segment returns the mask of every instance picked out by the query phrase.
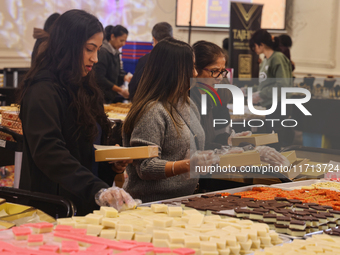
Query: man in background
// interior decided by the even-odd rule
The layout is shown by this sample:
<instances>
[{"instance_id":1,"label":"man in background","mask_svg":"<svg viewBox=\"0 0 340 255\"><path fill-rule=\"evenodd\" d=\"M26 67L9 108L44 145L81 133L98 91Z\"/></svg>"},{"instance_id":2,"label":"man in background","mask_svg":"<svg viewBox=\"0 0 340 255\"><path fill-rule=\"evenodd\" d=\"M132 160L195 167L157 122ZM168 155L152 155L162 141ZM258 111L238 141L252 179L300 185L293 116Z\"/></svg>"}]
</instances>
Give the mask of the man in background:
<instances>
[{"instance_id":1,"label":"man in background","mask_svg":"<svg viewBox=\"0 0 340 255\"><path fill-rule=\"evenodd\" d=\"M146 54L146 55L140 58L138 62L136 67L135 72L129 84L129 91L130 95L129 99L132 101L137 89L139 83L141 79L144 69L145 66L149 56L149 54ZM165 22L160 22L155 25L152 30L153 46L154 46L160 41L165 38L169 37L173 37L173 32L172 27L169 23Z\"/></svg>"}]
</instances>

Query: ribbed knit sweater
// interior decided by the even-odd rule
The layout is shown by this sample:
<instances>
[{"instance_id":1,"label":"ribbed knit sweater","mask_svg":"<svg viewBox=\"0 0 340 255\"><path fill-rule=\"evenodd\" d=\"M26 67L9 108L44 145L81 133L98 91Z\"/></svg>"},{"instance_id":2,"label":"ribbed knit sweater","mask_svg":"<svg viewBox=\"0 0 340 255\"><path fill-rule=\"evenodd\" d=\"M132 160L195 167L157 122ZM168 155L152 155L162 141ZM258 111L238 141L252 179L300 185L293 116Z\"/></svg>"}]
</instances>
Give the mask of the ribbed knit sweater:
<instances>
[{"instance_id":1,"label":"ribbed knit sweater","mask_svg":"<svg viewBox=\"0 0 340 255\"><path fill-rule=\"evenodd\" d=\"M159 149L159 156L154 158L139 160L135 161L127 167L128 179L124 186L125 190L130 193L132 197L141 199L143 203L153 201L161 200L193 194L198 182L198 178L188 178L187 174L179 175L167 178L165 174L165 166L168 161L177 161L185 159L186 154L189 149L197 150L193 133L197 136L199 150L203 150L205 137L204 132L201 126L199 113L194 103L190 100L190 104L182 104L176 107L181 116L177 117L182 123L178 134L174 124L170 116L161 103L154 103L136 124L130 137L123 135L123 146L139 146L156 145ZM187 124L190 124L191 132Z\"/></svg>"}]
</instances>

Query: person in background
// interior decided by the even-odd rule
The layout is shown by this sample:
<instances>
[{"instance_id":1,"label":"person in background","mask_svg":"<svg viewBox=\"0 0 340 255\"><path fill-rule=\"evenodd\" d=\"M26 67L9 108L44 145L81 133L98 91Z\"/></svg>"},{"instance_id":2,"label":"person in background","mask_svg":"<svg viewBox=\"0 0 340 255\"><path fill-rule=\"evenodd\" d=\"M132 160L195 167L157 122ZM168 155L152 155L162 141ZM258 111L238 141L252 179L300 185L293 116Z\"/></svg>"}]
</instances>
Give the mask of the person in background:
<instances>
[{"instance_id":1,"label":"person in background","mask_svg":"<svg viewBox=\"0 0 340 255\"><path fill-rule=\"evenodd\" d=\"M266 56L265 57L260 66L259 75L259 84L258 91L248 96L252 96L253 104L259 104L267 109L270 109L272 105L272 94L273 88L277 88L280 93L281 87L289 87L293 85L292 80L292 66L290 60L280 51L279 44L279 37L272 37L265 29L260 29L253 34L249 42L250 49L258 55L262 53ZM280 125L280 121L276 121L273 126L271 121L266 121L266 132L271 133L273 132L278 133L280 143L273 145L278 151L281 147L281 143L288 139L286 138L284 133L287 131L294 131L290 128L284 128ZM266 119L277 119L281 120L283 116L281 116L281 102L280 98L281 94L278 92L278 104L274 113L266 116Z\"/></svg>"},{"instance_id":2,"label":"person in background","mask_svg":"<svg viewBox=\"0 0 340 255\"><path fill-rule=\"evenodd\" d=\"M50 31L52 26L56 20L60 15L59 13L53 13L53 14L49 16L45 22L43 29L35 28L34 27L33 38L37 40L36 41L34 45L34 46L31 57L31 66L32 66L34 61L35 61L37 54L38 54L43 51L46 46L47 40L49 36Z\"/></svg>"},{"instance_id":3,"label":"person in background","mask_svg":"<svg viewBox=\"0 0 340 255\"><path fill-rule=\"evenodd\" d=\"M210 96L207 96L207 114L201 116L201 124L205 133L205 150L213 150L222 151L222 153L237 153L242 152L242 148L233 148L228 150L222 150L228 146L232 146L232 137L248 136L252 134L250 131L246 131L237 133L233 130L228 131L230 120L229 109L228 111L227 105L231 96L228 89L215 89L222 101L222 105L218 102L216 106ZM201 99L201 94L206 93L201 88L205 88L202 83L206 84L212 87L216 84L223 82L228 73L225 68L227 60L223 50L217 45L213 43L205 41L198 41L192 46L195 54L195 67L198 73L196 78L193 83L194 85L190 91L190 97L196 105L199 110L202 106ZM274 149L267 146L259 146L254 148L259 152L262 161L274 165L285 165L289 164L286 159ZM219 187L225 189L228 184L224 181L222 183L217 180L206 178L201 178L199 182L200 186L200 189L212 191ZM220 124L213 127L213 119L223 119L229 122L226 124Z\"/></svg>"},{"instance_id":4,"label":"person in background","mask_svg":"<svg viewBox=\"0 0 340 255\"><path fill-rule=\"evenodd\" d=\"M131 80L129 84L130 101L131 100L132 101L136 92L138 85L140 81L147 61L149 57L149 54L146 54L146 55L140 58L137 64L134 75ZM153 46L154 46L160 41L165 38L169 37L173 37L173 31L172 27L169 23L165 22L162 22L158 23L153 27L152 32Z\"/></svg>"},{"instance_id":5,"label":"person in background","mask_svg":"<svg viewBox=\"0 0 340 255\"><path fill-rule=\"evenodd\" d=\"M225 38L223 41L222 47L224 54L228 60L229 58L229 38ZM227 65L229 65L229 61L226 62L226 67L230 67Z\"/></svg>"},{"instance_id":6,"label":"person in background","mask_svg":"<svg viewBox=\"0 0 340 255\"><path fill-rule=\"evenodd\" d=\"M291 61L292 67L292 71L296 70L295 69L295 64L291 59L290 49L292 46L292 40L290 36L286 34L285 34L278 36L280 44L279 42L280 51Z\"/></svg>"},{"instance_id":7,"label":"person in background","mask_svg":"<svg viewBox=\"0 0 340 255\"><path fill-rule=\"evenodd\" d=\"M187 43L171 38L167 38L160 41L151 52L147 62L139 85L137 89L131 109L126 118L123 127L123 146L145 146L152 145L158 147L158 157L135 161L127 167L128 179L123 188L134 197L146 202L154 201L193 194L198 182L197 178L187 178L191 166L207 166L218 162L219 158L214 155L212 151L202 152L204 148L204 132L200 124L199 113L195 105L189 98L188 94L190 87L190 78L197 75L194 65L194 54L192 48ZM191 158L188 154L192 154Z\"/></svg>"},{"instance_id":8,"label":"person in background","mask_svg":"<svg viewBox=\"0 0 340 255\"><path fill-rule=\"evenodd\" d=\"M125 45L127 38L128 34L128 30L124 27L120 25L114 26L109 26L105 28L105 38L101 49L98 56L98 63L94 67L96 74L96 80L104 95L105 103L109 104L114 102L118 94L127 100L129 97L129 93L127 89L123 87L121 87L125 81L130 82L131 76L124 71L121 66L120 54L119 49Z\"/></svg>"},{"instance_id":9,"label":"person in background","mask_svg":"<svg viewBox=\"0 0 340 255\"><path fill-rule=\"evenodd\" d=\"M56 21L51 32L46 48L43 53L38 55L36 60L23 81L20 91L20 117L23 128L23 153L20 188L32 191L61 196L70 199L77 207L77 215L85 215L100 207L96 204L96 195L98 204L112 206L117 204L129 203L133 200L123 189L111 188L115 175L124 171L126 166L129 162L123 161L110 164L105 162L99 164L94 162L94 144L108 144L111 133L111 127L103 108L104 101L102 95L95 82L93 68L98 60L98 51L102 44L104 33L102 25L96 17L82 10L70 10L61 15Z\"/></svg>"}]
</instances>

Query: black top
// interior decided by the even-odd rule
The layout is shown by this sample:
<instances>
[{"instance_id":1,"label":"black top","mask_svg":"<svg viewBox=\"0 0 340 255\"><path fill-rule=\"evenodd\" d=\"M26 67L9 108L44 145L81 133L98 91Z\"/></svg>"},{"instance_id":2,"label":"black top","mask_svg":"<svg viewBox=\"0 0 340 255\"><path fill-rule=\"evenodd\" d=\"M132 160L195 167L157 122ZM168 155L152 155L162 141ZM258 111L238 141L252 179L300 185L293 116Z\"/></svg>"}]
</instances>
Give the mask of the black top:
<instances>
[{"instance_id":1,"label":"black top","mask_svg":"<svg viewBox=\"0 0 340 255\"><path fill-rule=\"evenodd\" d=\"M112 103L117 94L117 93L112 90L113 85L121 86L124 82L124 77L126 74L121 68L120 63L120 59L119 54L115 54L111 53L108 49L104 47L104 42L103 46L98 53L98 63L94 64L94 68L96 75L96 80L99 86L104 94L104 98L106 103Z\"/></svg>"},{"instance_id":2,"label":"black top","mask_svg":"<svg viewBox=\"0 0 340 255\"><path fill-rule=\"evenodd\" d=\"M134 75L133 76L129 84L129 90L130 98L128 98L132 101L137 89L137 88L142 76L146 63L149 57L149 53L140 58L136 66Z\"/></svg>"},{"instance_id":3,"label":"black top","mask_svg":"<svg viewBox=\"0 0 340 255\"><path fill-rule=\"evenodd\" d=\"M66 90L52 79L52 74L46 71L38 74L30 87L24 97L21 105L20 118L22 122L24 139L22 167L20 182L20 188L33 191L62 196L69 199L74 202L77 207L78 211L77 215L84 215L99 207L95 203L94 195L102 188L107 188L112 185L115 174L108 163L101 163L98 168L98 177L93 173L92 166L94 159L93 145L84 134L84 130L74 135L76 130L76 118L74 112L69 109L70 101L70 97Z\"/></svg>"}]
</instances>

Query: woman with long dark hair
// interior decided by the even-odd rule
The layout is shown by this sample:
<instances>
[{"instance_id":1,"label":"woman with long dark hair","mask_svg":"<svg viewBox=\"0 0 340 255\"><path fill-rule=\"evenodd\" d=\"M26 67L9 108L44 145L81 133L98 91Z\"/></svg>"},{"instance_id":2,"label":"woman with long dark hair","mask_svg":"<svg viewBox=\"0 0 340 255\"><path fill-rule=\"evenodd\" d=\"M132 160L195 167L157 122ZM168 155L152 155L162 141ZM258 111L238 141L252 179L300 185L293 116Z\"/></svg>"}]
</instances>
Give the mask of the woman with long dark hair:
<instances>
[{"instance_id":1,"label":"woman with long dark hair","mask_svg":"<svg viewBox=\"0 0 340 255\"><path fill-rule=\"evenodd\" d=\"M103 192L109 200L100 202L110 205L115 196L127 195L121 190L118 195L108 188L112 186L116 172L123 172L128 162L117 162L112 165L108 164L95 164L94 159L94 149L93 144L107 144L111 134L111 127L103 108L103 97L94 80L93 65L98 61L97 57L98 51L102 44L104 34L102 25L95 16L81 10L70 10L61 15L54 24L45 51L39 55L25 78L21 88L20 103L21 107L20 116L23 126L24 142L22 168L20 183L20 188L50 194L58 195L68 198L76 204L79 215L84 215L97 208L95 200L96 193L102 189L109 189Z\"/></svg>"},{"instance_id":2,"label":"woman with long dark hair","mask_svg":"<svg viewBox=\"0 0 340 255\"><path fill-rule=\"evenodd\" d=\"M210 165L216 162L216 157L210 152L194 153L195 151L204 149L204 132L200 124L199 113L195 105L188 97L190 86L190 78L196 75L194 64L194 54L192 49L188 44L172 38L166 38L159 42L151 52L134 98L134 102L123 126L123 145L128 146L157 145L159 149L159 157L137 161L127 167L128 179L123 188L135 198L139 198L146 202L193 194L199 180L195 178L188 179L186 173L190 173L190 163L198 165ZM187 153L190 148L192 154L191 159Z\"/></svg>"},{"instance_id":3,"label":"woman with long dark hair","mask_svg":"<svg viewBox=\"0 0 340 255\"><path fill-rule=\"evenodd\" d=\"M282 87L289 87L293 85L292 78L292 66L290 61L284 54L280 52L279 43L280 42L278 37L273 38L266 30L260 29L253 34L249 42L250 49L259 55L263 53L265 57L260 66L259 83L258 91L252 94L253 104L258 104L269 109L271 108L273 100L272 95L273 88L277 88L278 92L278 104L275 112L266 116L266 119L282 119L281 110L280 91ZM288 140L283 135L283 128L281 127L279 121L273 124L269 121L266 121L266 130L268 133L275 132L279 134L279 141ZM275 146L276 149L280 149L280 143Z\"/></svg>"}]
</instances>

